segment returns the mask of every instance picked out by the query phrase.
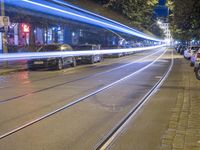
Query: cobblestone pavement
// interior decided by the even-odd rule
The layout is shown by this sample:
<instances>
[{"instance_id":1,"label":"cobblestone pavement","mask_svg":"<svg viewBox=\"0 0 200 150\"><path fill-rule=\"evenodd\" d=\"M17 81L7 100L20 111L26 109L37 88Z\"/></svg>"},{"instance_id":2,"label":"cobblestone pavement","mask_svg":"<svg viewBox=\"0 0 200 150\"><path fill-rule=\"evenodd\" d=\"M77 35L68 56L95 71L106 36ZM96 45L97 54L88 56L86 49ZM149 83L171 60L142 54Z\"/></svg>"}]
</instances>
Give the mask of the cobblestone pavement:
<instances>
[{"instance_id":1,"label":"cobblestone pavement","mask_svg":"<svg viewBox=\"0 0 200 150\"><path fill-rule=\"evenodd\" d=\"M178 93L176 99L176 104L174 108L172 109L172 113L168 126L168 128L161 139L161 150L200 150L200 82L194 77L194 73L191 71L192 69L188 64L184 62L184 65L183 63L185 69L180 77L179 84Z\"/></svg>"}]
</instances>

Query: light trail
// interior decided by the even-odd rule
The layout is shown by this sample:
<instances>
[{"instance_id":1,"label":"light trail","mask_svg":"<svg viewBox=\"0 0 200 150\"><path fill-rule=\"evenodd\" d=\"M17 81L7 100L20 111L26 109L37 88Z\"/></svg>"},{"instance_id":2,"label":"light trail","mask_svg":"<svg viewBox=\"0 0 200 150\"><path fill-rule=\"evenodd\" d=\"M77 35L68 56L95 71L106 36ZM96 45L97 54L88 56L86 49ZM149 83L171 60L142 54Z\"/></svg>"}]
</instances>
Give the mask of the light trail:
<instances>
[{"instance_id":1,"label":"light trail","mask_svg":"<svg viewBox=\"0 0 200 150\"><path fill-rule=\"evenodd\" d=\"M94 50L78 51L74 51L56 52L36 52L18 53L8 53L0 54L0 62L3 61L23 60L37 59L46 58L64 57L81 56L86 56L100 54L112 54L116 53L131 52L136 52L141 51L154 49L159 48L166 46L167 45L157 45L159 46L143 47L134 48L124 49L120 49L98 50Z\"/></svg>"},{"instance_id":2,"label":"light trail","mask_svg":"<svg viewBox=\"0 0 200 150\"><path fill-rule=\"evenodd\" d=\"M74 9L87 13L97 17L111 22L119 25L134 31L145 35L145 34L141 32L136 30L136 29L131 28L125 25L110 19L99 15L89 11L83 9L70 4L66 2L64 2L60 0L50 0L57 3L58 4L60 4Z\"/></svg>"},{"instance_id":3,"label":"light trail","mask_svg":"<svg viewBox=\"0 0 200 150\"><path fill-rule=\"evenodd\" d=\"M103 19L97 19L99 18L90 15L81 13L70 9L66 10L66 8L58 5L54 5L45 1L42 1L43 3L40 1L34 0L36 1L26 0L15 0L17 1L10 0L5 1L9 4L30 9L41 12L50 14L54 16L56 15L59 16L70 19L87 23L92 24L98 26L100 26L104 28L108 28L112 30L118 31L136 36L142 38L149 40L160 42L162 42L164 41L147 35L146 35L143 33L137 31L137 32L133 29L128 28L124 26L118 24L114 22L108 22L108 20L101 18Z\"/></svg>"}]
</instances>

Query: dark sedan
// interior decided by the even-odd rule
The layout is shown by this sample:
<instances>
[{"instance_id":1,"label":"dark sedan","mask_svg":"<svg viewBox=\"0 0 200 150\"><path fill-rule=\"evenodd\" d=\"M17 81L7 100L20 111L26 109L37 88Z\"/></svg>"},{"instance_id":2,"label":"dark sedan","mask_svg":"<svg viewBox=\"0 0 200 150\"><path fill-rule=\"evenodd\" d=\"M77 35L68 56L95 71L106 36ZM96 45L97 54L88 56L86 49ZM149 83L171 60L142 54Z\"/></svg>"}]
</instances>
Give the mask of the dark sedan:
<instances>
[{"instance_id":1,"label":"dark sedan","mask_svg":"<svg viewBox=\"0 0 200 150\"><path fill-rule=\"evenodd\" d=\"M67 65L72 65L70 66L75 67L76 65L76 61L75 57L71 57L67 56L69 57L63 57L49 58L45 58L29 60L28 63L28 68L31 70L33 70L41 68L55 69L59 70L63 69L63 67ZM48 44L50 45L45 45L38 49L37 52L45 52L62 51L71 51L73 50L71 46L67 44Z\"/></svg>"}]
</instances>

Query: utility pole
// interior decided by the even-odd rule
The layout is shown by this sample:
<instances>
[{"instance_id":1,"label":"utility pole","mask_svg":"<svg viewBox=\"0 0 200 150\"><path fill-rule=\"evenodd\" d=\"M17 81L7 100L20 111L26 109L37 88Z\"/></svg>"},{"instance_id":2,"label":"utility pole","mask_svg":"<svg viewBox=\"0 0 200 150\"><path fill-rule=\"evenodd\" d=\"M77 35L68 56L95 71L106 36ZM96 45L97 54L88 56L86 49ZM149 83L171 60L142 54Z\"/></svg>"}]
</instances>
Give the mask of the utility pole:
<instances>
[{"instance_id":1,"label":"utility pole","mask_svg":"<svg viewBox=\"0 0 200 150\"><path fill-rule=\"evenodd\" d=\"M8 53L7 40L7 30L5 30L5 32L3 34L3 53ZM5 7L4 0L0 0L1 2L1 16L5 16ZM8 62L6 61L4 65L4 67L8 67Z\"/></svg>"}]
</instances>

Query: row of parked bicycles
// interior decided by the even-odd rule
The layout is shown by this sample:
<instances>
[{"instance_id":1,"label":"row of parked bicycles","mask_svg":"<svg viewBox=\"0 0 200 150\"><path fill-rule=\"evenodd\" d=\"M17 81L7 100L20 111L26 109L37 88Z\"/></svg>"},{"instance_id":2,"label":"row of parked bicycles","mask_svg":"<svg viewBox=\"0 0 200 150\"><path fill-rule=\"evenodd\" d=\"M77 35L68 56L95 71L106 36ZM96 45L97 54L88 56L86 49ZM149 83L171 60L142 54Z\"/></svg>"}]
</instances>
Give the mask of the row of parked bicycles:
<instances>
[{"instance_id":1,"label":"row of parked bicycles","mask_svg":"<svg viewBox=\"0 0 200 150\"><path fill-rule=\"evenodd\" d=\"M176 47L176 51L182 55L184 56L184 58L190 61L190 66L193 67L194 67L194 71L197 79L200 80L200 45L196 45L190 46L179 44L181 45L177 45Z\"/></svg>"}]
</instances>

